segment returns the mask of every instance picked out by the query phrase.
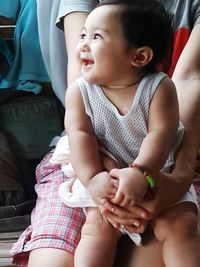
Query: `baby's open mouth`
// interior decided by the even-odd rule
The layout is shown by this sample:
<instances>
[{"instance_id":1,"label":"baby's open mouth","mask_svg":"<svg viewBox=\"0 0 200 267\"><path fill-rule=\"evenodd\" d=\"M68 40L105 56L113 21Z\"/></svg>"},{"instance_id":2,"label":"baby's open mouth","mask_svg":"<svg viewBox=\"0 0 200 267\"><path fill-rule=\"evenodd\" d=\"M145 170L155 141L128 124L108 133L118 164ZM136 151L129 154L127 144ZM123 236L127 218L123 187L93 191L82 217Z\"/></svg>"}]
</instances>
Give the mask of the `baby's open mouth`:
<instances>
[{"instance_id":1,"label":"baby's open mouth","mask_svg":"<svg viewBox=\"0 0 200 267\"><path fill-rule=\"evenodd\" d=\"M90 65L94 63L95 62L89 59L81 59L81 62L86 66Z\"/></svg>"}]
</instances>

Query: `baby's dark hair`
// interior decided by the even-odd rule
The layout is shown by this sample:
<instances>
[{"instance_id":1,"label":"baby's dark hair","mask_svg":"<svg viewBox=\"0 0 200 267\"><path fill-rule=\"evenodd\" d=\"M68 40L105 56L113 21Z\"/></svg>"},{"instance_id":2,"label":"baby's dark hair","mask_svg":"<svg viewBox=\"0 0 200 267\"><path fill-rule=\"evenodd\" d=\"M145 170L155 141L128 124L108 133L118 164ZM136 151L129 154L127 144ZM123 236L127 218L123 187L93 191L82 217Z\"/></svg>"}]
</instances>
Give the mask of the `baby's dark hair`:
<instances>
[{"instance_id":1,"label":"baby's dark hair","mask_svg":"<svg viewBox=\"0 0 200 267\"><path fill-rule=\"evenodd\" d=\"M150 62L146 67L146 71L153 71L157 70L158 65L163 65L163 62L169 66L164 66L166 72L170 66L171 60L171 53L173 49L173 22L172 15L166 11L163 5L160 1L152 0L106 0L102 2L97 6L110 5L121 5L121 9L119 14L121 19L123 33L128 45L128 48L132 47L136 47L147 46L151 48L153 52L153 58Z\"/></svg>"}]
</instances>

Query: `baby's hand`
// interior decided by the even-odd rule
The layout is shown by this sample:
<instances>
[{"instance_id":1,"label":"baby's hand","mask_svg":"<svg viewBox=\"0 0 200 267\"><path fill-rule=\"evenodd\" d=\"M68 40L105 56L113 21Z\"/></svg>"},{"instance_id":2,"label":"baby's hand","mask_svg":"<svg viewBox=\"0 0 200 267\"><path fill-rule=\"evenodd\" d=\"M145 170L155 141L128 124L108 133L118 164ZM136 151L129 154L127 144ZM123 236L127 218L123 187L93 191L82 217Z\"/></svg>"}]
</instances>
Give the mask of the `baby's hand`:
<instances>
[{"instance_id":1,"label":"baby's hand","mask_svg":"<svg viewBox=\"0 0 200 267\"><path fill-rule=\"evenodd\" d=\"M102 201L102 199L112 199L115 195L117 191L118 183L117 179L116 179L111 176L110 176L108 172L105 171L97 174L91 179L87 188L96 204L99 205L101 205Z\"/></svg>"},{"instance_id":2,"label":"baby's hand","mask_svg":"<svg viewBox=\"0 0 200 267\"><path fill-rule=\"evenodd\" d=\"M127 207L129 205L134 206L132 205L136 205L141 202L145 195L147 191L148 187L146 180L143 174L136 168L126 167L128 168L119 169L115 169L111 170L109 174L113 177L117 179L119 183L118 189L115 196L112 200L112 203L119 205L123 207Z\"/></svg>"}]
</instances>

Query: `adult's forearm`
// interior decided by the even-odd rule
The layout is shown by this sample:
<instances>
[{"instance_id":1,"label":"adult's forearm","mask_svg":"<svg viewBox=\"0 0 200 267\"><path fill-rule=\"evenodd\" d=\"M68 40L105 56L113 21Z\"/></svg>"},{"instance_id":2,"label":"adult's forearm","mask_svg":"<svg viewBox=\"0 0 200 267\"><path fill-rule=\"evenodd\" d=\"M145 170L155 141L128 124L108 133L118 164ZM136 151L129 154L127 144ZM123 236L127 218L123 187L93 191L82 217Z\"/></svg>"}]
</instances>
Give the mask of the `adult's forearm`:
<instances>
[{"instance_id":1,"label":"adult's forearm","mask_svg":"<svg viewBox=\"0 0 200 267\"><path fill-rule=\"evenodd\" d=\"M180 119L185 127L184 138L177 154L175 165L171 174L162 174L157 181L157 194L155 200L149 203L144 203L144 207L145 207L154 214L165 209L178 200L185 194L192 182L194 174L195 162L197 151L199 146L200 128L200 67L199 63L200 57L200 25L196 25L191 34L190 38L179 59L172 78L175 83L178 95Z\"/></svg>"},{"instance_id":2,"label":"adult's forearm","mask_svg":"<svg viewBox=\"0 0 200 267\"><path fill-rule=\"evenodd\" d=\"M78 60L78 56L76 52L76 47L79 40L81 31L88 13L84 12L75 12L67 15L64 20L65 38L66 42L66 46L68 58L68 66L67 70L68 84L69 85L77 78L81 75L80 69L80 61ZM73 24L73 29L72 27Z\"/></svg>"},{"instance_id":3,"label":"adult's forearm","mask_svg":"<svg viewBox=\"0 0 200 267\"><path fill-rule=\"evenodd\" d=\"M185 127L185 132L183 141L177 155L175 165L171 175L168 175L159 181L162 186L160 187L161 195L163 192L163 197L160 199L165 199L165 192L170 190L170 200L165 203L178 200L188 189L193 180L196 156L199 145L200 129L200 66L199 62L200 58L200 25L196 25L193 29L189 39L178 61L172 78L176 86L179 104L179 112L181 121Z\"/></svg>"},{"instance_id":4,"label":"adult's forearm","mask_svg":"<svg viewBox=\"0 0 200 267\"><path fill-rule=\"evenodd\" d=\"M194 153L199 145L200 129L200 66L199 62L200 58L200 24L195 26L190 36L189 40L180 57L176 67L172 78L175 83L177 91L179 106L180 119L184 125L187 129L187 133L190 139L191 153Z\"/></svg>"}]
</instances>

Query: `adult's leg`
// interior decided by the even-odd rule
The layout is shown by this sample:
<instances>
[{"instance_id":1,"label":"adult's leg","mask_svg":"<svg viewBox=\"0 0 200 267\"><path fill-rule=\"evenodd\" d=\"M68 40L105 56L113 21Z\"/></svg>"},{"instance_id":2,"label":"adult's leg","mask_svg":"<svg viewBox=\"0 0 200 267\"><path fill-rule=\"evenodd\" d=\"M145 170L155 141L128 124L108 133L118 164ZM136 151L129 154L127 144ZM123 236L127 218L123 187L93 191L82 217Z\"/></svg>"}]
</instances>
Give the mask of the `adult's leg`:
<instances>
[{"instance_id":1,"label":"adult's leg","mask_svg":"<svg viewBox=\"0 0 200 267\"><path fill-rule=\"evenodd\" d=\"M143 236L144 244L141 246L135 246L128 236L123 236L118 242L117 254L115 262L114 267L165 267L162 257L162 247L161 243L156 240L152 232L148 230Z\"/></svg>"},{"instance_id":2,"label":"adult's leg","mask_svg":"<svg viewBox=\"0 0 200 267\"><path fill-rule=\"evenodd\" d=\"M197 223L196 206L191 202L183 202L171 207L156 218L155 219L154 228L154 232L156 237L162 244L163 249L162 253L164 262L167 267L175 267L173 266L182 267L186 267L190 266L195 267L200 267L200 243L197 234Z\"/></svg>"}]
</instances>

